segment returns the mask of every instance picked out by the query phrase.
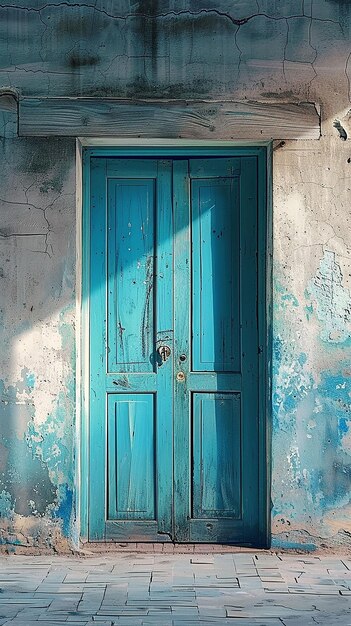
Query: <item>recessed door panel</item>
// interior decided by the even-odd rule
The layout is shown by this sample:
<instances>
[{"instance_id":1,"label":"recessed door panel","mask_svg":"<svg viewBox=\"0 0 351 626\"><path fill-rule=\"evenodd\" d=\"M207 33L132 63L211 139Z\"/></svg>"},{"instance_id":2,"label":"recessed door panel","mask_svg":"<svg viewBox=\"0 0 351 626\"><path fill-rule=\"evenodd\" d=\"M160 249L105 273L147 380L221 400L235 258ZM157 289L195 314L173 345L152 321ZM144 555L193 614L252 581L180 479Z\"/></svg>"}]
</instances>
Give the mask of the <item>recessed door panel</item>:
<instances>
[{"instance_id":1,"label":"recessed door panel","mask_svg":"<svg viewBox=\"0 0 351 626\"><path fill-rule=\"evenodd\" d=\"M192 412L192 447L193 469L192 492L192 517L209 519L226 518L241 519L241 468L242 464L241 453L240 394L196 393L193 395Z\"/></svg>"},{"instance_id":2,"label":"recessed door panel","mask_svg":"<svg viewBox=\"0 0 351 626\"><path fill-rule=\"evenodd\" d=\"M154 403L153 394L109 394L107 411L108 419L108 520L122 519L131 520L155 519L156 515L155 501L156 485L155 458L155 426Z\"/></svg>"},{"instance_id":3,"label":"recessed door panel","mask_svg":"<svg viewBox=\"0 0 351 626\"><path fill-rule=\"evenodd\" d=\"M155 255L155 180L151 179L136 180L111 178L108 182L107 256L108 264L108 372L152 372L154 366L151 356L154 344L154 304L155 282L154 277Z\"/></svg>"},{"instance_id":4,"label":"recessed door panel","mask_svg":"<svg viewBox=\"0 0 351 626\"><path fill-rule=\"evenodd\" d=\"M239 251L239 177L218 178L194 179L191 184L192 194L191 202L192 212L192 273L193 371L227 372L240 370L240 324L239 291L240 262Z\"/></svg>"}]
</instances>

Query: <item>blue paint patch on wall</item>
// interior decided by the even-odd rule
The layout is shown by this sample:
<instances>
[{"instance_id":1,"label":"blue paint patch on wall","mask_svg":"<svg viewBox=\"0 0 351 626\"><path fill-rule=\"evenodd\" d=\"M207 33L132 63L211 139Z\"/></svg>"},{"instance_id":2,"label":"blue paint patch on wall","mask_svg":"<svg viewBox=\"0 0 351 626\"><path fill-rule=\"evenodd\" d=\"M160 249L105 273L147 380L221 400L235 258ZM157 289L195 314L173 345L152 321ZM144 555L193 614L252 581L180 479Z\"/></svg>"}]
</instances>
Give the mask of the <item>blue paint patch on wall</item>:
<instances>
[{"instance_id":1,"label":"blue paint patch on wall","mask_svg":"<svg viewBox=\"0 0 351 626\"><path fill-rule=\"evenodd\" d=\"M342 441L345 434L348 430L351 417L351 380L346 378L340 374L333 374L324 372L321 376L321 381L316 392L319 398L323 399L323 406L325 411L328 412L330 419L334 419L336 428L334 434L330 433L330 442L337 448L342 446Z\"/></svg>"},{"instance_id":2,"label":"blue paint patch on wall","mask_svg":"<svg viewBox=\"0 0 351 626\"><path fill-rule=\"evenodd\" d=\"M1 451L0 466L1 470L0 479L0 489L4 496L5 492L11 500L11 507L14 513L26 516L33 515L43 515L48 505L55 501L55 489L49 478L47 470L38 458L34 458L26 443L26 432L28 424L33 420L35 413L32 393L35 383L35 378L27 368L22 368L21 377L15 385L6 386L4 382L0 381L0 427Z\"/></svg>"},{"instance_id":3,"label":"blue paint patch on wall","mask_svg":"<svg viewBox=\"0 0 351 626\"><path fill-rule=\"evenodd\" d=\"M301 366L305 365L307 361L307 355L305 353L301 353L298 357L298 361Z\"/></svg>"},{"instance_id":4,"label":"blue paint patch on wall","mask_svg":"<svg viewBox=\"0 0 351 626\"><path fill-rule=\"evenodd\" d=\"M287 345L284 360L276 364L276 381L281 385L274 390L274 426L277 436L281 436L282 430L290 433L290 440L280 453L289 456L292 475L298 484L304 484L311 500L322 511L338 505L339 500L343 503L349 490L346 481L351 475L351 458L350 451L343 448L343 439L349 430L351 415L351 380L346 380L341 373L321 372L319 384L314 383L312 376L302 370L306 365L306 357L303 353L296 358L292 353L288 358L290 350Z\"/></svg>"},{"instance_id":5,"label":"blue paint patch on wall","mask_svg":"<svg viewBox=\"0 0 351 626\"><path fill-rule=\"evenodd\" d=\"M351 341L351 295L348 289L343 286L343 277L340 264L337 262L335 252L325 250L324 255L320 262L319 268L313 278L309 283L308 288L306 292L312 302L308 305L310 311L315 310L317 317L321 324L320 336L323 341L333 344L338 344Z\"/></svg>"},{"instance_id":6,"label":"blue paint patch on wall","mask_svg":"<svg viewBox=\"0 0 351 626\"><path fill-rule=\"evenodd\" d=\"M314 309L312 304L305 306L305 312L307 320L308 322L312 316L314 312ZM308 298L308 294L307 292L307 296Z\"/></svg>"},{"instance_id":7,"label":"blue paint patch on wall","mask_svg":"<svg viewBox=\"0 0 351 626\"><path fill-rule=\"evenodd\" d=\"M73 419L74 411L72 405L72 399L65 392L60 392L57 397L54 409L45 422L38 425L33 421L28 425L27 440L35 455L39 457L49 471L50 478L55 485L67 484L71 488L73 483L72 466L72 459L73 435L72 420L67 419L68 415Z\"/></svg>"},{"instance_id":8,"label":"blue paint patch on wall","mask_svg":"<svg viewBox=\"0 0 351 626\"><path fill-rule=\"evenodd\" d=\"M32 515L37 516L44 515L49 505L55 502L56 496L56 490L50 479L49 474L47 469L40 459L33 456L24 439L22 440L14 439L9 442L7 476L4 483L11 494L14 504L14 512L24 516Z\"/></svg>"},{"instance_id":9,"label":"blue paint patch on wall","mask_svg":"<svg viewBox=\"0 0 351 626\"><path fill-rule=\"evenodd\" d=\"M294 295L288 293L284 293L281 297L281 300L283 304L291 304L295 307L299 307L299 303L297 299Z\"/></svg>"},{"instance_id":10,"label":"blue paint patch on wall","mask_svg":"<svg viewBox=\"0 0 351 626\"><path fill-rule=\"evenodd\" d=\"M59 502L57 508L53 510L54 517L58 518L63 520L62 530L65 537L70 537L71 519L73 507L73 490L68 488L67 485L63 485L58 488L59 496Z\"/></svg>"},{"instance_id":11,"label":"blue paint patch on wall","mask_svg":"<svg viewBox=\"0 0 351 626\"><path fill-rule=\"evenodd\" d=\"M274 453L273 462L277 476L275 480L273 516L282 530L286 530L286 523L308 528L315 523L315 532L319 532L317 520L322 520L328 511L338 511L350 503L349 489L351 474L351 453L348 442L344 446L344 439L349 433L351 414L351 378L344 375L347 370L347 363L339 362L333 365L340 371L325 371L320 374L319 380L315 381L308 369L308 361L305 353L295 354L295 344L279 338L275 343L274 358L274 393L273 400L274 422ZM288 548L299 547L279 539L277 545ZM280 476L282 481L282 488L278 485Z\"/></svg>"},{"instance_id":12,"label":"blue paint patch on wall","mask_svg":"<svg viewBox=\"0 0 351 626\"><path fill-rule=\"evenodd\" d=\"M11 495L10 493L4 490L3 489L0 493L0 518L9 519L13 518L14 510Z\"/></svg>"},{"instance_id":13,"label":"blue paint patch on wall","mask_svg":"<svg viewBox=\"0 0 351 626\"><path fill-rule=\"evenodd\" d=\"M333 253L327 253L323 258L317 273L305 294L310 302L295 307L296 297L287 297L287 289L282 286L283 281L277 283L274 295L273 393L273 505L272 510L273 526L276 536L272 545L281 548L314 550L316 546L310 537L333 535L339 528L334 522L346 515L350 504L351 456L350 441L351 397L351 370L343 352L349 341L348 329L350 294L342 285L342 273ZM321 351L325 365L325 341L330 351L329 368L319 372L316 367L318 353L313 355L313 364L309 363L308 353L299 350L302 344L300 329L317 314L321 326L320 339L316 348ZM328 526L328 515L332 521Z\"/></svg>"},{"instance_id":14,"label":"blue paint patch on wall","mask_svg":"<svg viewBox=\"0 0 351 626\"><path fill-rule=\"evenodd\" d=\"M35 385L35 375L32 373L27 372L26 375L25 379L26 385L31 392L34 389Z\"/></svg>"},{"instance_id":15,"label":"blue paint patch on wall","mask_svg":"<svg viewBox=\"0 0 351 626\"><path fill-rule=\"evenodd\" d=\"M313 552L317 550L317 546L313 543L304 543L301 541L293 541L285 540L280 538L272 537L271 546L273 549L276 548L288 550L292 550L309 552Z\"/></svg>"},{"instance_id":16,"label":"blue paint patch on wall","mask_svg":"<svg viewBox=\"0 0 351 626\"><path fill-rule=\"evenodd\" d=\"M304 367L308 358L304 352L296 355L292 354L290 346L280 336L276 336L273 341L273 426L275 430L285 428L289 430L293 427L293 421L292 417L301 401L310 391L313 387L314 383L312 375L305 371Z\"/></svg>"},{"instance_id":17,"label":"blue paint patch on wall","mask_svg":"<svg viewBox=\"0 0 351 626\"><path fill-rule=\"evenodd\" d=\"M57 398L55 409L45 422L36 426L33 393L36 383L36 376L24 367L21 372L21 378L13 385L6 386L5 381L0 382L0 518L7 521L7 526L2 528L2 542L21 544L16 538L14 528L16 515L41 519L46 516L62 521L62 532L68 538L73 505L73 420L66 417L73 416L72 397L62 392Z\"/></svg>"},{"instance_id":18,"label":"blue paint patch on wall","mask_svg":"<svg viewBox=\"0 0 351 626\"><path fill-rule=\"evenodd\" d=\"M347 433L349 429L348 419L344 418L345 417L339 419L339 429L341 433Z\"/></svg>"}]
</instances>

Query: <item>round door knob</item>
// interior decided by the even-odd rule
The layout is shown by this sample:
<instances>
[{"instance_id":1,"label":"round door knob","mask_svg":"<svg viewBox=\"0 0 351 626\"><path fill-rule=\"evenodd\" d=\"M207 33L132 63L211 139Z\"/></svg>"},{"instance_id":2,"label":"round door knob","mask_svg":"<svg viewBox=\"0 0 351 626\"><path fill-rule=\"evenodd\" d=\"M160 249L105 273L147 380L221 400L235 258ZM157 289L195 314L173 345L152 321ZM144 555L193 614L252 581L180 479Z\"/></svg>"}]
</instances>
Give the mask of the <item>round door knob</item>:
<instances>
[{"instance_id":1,"label":"round door knob","mask_svg":"<svg viewBox=\"0 0 351 626\"><path fill-rule=\"evenodd\" d=\"M185 376L184 372L181 371L177 373L176 377L177 381L182 382L186 381L185 380Z\"/></svg>"},{"instance_id":2,"label":"round door knob","mask_svg":"<svg viewBox=\"0 0 351 626\"><path fill-rule=\"evenodd\" d=\"M171 354L171 350L169 346L165 345L161 345L158 349L158 352L161 358L162 362L165 362L169 358Z\"/></svg>"}]
</instances>

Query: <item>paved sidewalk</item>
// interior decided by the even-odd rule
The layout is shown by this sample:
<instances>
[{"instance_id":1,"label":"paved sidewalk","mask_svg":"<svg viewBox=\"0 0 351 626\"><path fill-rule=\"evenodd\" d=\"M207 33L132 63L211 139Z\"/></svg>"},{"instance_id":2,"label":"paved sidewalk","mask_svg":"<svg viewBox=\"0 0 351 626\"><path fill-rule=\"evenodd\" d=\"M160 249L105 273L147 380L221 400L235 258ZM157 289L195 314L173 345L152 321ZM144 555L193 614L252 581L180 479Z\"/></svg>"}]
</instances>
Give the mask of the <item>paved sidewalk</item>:
<instances>
[{"instance_id":1,"label":"paved sidewalk","mask_svg":"<svg viewBox=\"0 0 351 626\"><path fill-rule=\"evenodd\" d=\"M280 554L265 552L217 553L209 554L140 554L120 553L86 558L68 557L46 557L0 556L0 625L23 626L87 626L111 626L115 625L136 626L180 626L229 624L233 626L280 626L351 625L351 559L339 557Z\"/></svg>"}]
</instances>

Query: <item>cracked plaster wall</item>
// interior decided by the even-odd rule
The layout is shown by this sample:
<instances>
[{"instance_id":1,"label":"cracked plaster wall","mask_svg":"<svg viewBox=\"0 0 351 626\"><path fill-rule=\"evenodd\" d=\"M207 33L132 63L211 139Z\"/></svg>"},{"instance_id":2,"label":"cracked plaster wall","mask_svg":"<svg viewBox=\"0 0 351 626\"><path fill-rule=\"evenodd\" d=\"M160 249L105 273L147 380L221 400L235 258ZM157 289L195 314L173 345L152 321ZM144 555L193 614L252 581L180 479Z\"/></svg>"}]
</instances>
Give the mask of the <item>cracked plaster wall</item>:
<instances>
[{"instance_id":1,"label":"cracked plaster wall","mask_svg":"<svg viewBox=\"0 0 351 626\"><path fill-rule=\"evenodd\" d=\"M75 394L74 382L75 352L74 318L75 314L75 139L4 139L0 145L2 169L0 197L1 207L1 242L0 261L1 301L0 448L0 543L51 549L67 549L67 539L74 534L74 437Z\"/></svg>"},{"instance_id":2,"label":"cracked plaster wall","mask_svg":"<svg viewBox=\"0 0 351 626\"><path fill-rule=\"evenodd\" d=\"M24 96L105 96L129 98L193 98L299 102L310 101L321 107L322 135L320 141L290 141L274 151L273 366L273 451L272 526L274 546L301 546L338 545L350 540L350 516L351 439L350 420L351 384L351 248L349 221L351 166L350 132L351 64L350 40L351 4L344 0L211 0L201 3L179 0L42 2L35 0L24 3L10 1L0 6L0 86L4 95L0 99L1 167L1 313L0 394L0 543L64 550L77 536L75 508L75 335L75 156L73 139L26 139L16 137L17 107L11 92Z\"/></svg>"}]
</instances>

